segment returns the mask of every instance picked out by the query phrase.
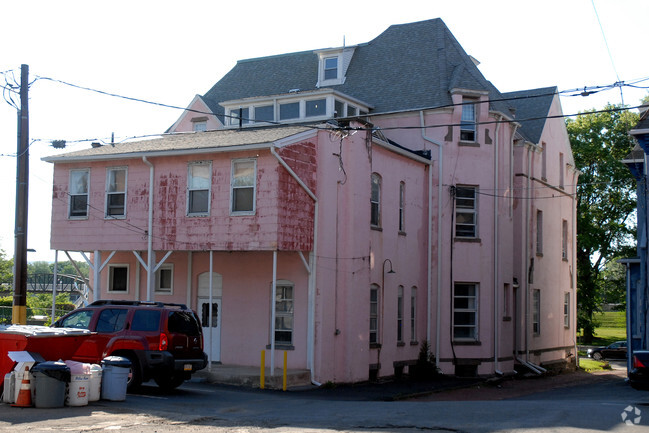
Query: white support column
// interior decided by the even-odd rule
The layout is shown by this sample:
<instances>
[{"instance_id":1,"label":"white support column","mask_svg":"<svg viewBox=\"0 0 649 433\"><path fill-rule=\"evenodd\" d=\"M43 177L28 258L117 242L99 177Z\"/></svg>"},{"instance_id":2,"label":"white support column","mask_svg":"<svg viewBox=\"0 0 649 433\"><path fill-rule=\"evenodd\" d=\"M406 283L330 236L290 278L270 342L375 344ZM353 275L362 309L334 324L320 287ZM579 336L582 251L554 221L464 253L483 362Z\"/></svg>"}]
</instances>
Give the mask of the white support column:
<instances>
[{"instance_id":1,"label":"white support column","mask_svg":"<svg viewBox=\"0 0 649 433\"><path fill-rule=\"evenodd\" d=\"M275 357L275 331L276 309L276 297L277 275L277 252L276 249L273 253L273 260L272 283L271 308L271 330L270 334L271 348L271 358L270 375L274 377Z\"/></svg>"},{"instance_id":2,"label":"white support column","mask_svg":"<svg viewBox=\"0 0 649 433\"><path fill-rule=\"evenodd\" d=\"M57 283L58 277L58 250L55 250L55 257L53 277L52 288L52 306L51 323L53 324L55 320L56 306Z\"/></svg>"},{"instance_id":3,"label":"white support column","mask_svg":"<svg viewBox=\"0 0 649 433\"><path fill-rule=\"evenodd\" d=\"M93 278L93 302L100 299L100 281L101 259L101 253L99 250L95 250L94 255Z\"/></svg>"}]
</instances>

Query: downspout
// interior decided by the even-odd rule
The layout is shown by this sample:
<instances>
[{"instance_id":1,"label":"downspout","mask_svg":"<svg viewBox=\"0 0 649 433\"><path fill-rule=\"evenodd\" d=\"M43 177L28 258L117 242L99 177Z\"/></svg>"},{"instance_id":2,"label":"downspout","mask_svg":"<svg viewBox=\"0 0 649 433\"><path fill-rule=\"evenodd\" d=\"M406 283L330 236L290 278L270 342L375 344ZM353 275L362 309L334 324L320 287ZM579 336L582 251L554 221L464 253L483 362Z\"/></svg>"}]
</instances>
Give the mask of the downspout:
<instances>
[{"instance_id":1,"label":"downspout","mask_svg":"<svg viewBox=\"0 0 649 433\"><path fill-rule=\"evenodd\" d=\"M573 179L572 184L574 189L574 193L572 196L573 203L572 210L572 221L571 252L572 250L571 259L572 263L571 270L571 282L574 294L573 299L573 303L570 309L576 313L571 314L572 319L573 339L575 352L576 366L579 369L579 360L577 343L576 339L577 319L577 292L576 269L576 238L577 222L576 218L577 200L577 185L579 172L575 167L573 174Z\"/></svg>"},{"instance_id":2,"label":"downspout","mask_svg":"<svg viewBox=\"0 0 649 433\"><path fill-rule=\"evenodd\" d=\"M527 226L525 229L525 261L523 265L523 273L522 278L524 278L525 284L525 297L524 295L525 305L524 341L525 359L525 363L529 362L529 349L528 345L529 329L529 258L530 253L529 238L531 227L530 215L531 213L530 206L531 208L530 191L531 165L531 154L533 150L532 145L528 145L527 160L526 194L527 200L525 208L525 221Z\"/></svg>"},{"instance_id":3,"label":"downspout","mask_svg":"<svg viewBox=\"0 0 649 433\"><path fill-rule=\"evenodd\" d=\"M443 184L442 180L443 172L443 144L425 135L425 124L423 111L420 111L420 117L421 133L422 139L438 147L438 198L437 221L437 294L436 317L435 356L435 362L439 367L440 357L440 338L441 316L441 294L442 276L441 271L442 259L441 255L442 241L442 225L441 221L442 213L442 206ZM431 267L432 251L432 182L432 160L429 164L428 195L428 251L427 270L428 274L427 301L427 341L430 341L432 336L431 325L432 301L432 271Z\"/></svg>"},{"instance_id":4,"label":"downspout","mask_svg":"<svg viewBox=\"0 0 649 433\"><path fill-rule=\"evenodd\" d=\"M499 135L502 117L496 115L496 125L494 145L494 192L493 196L494 216L494 223L493 234L494 238L493 247L494 259L493 264L494 268L493 270L494 310L493 314L494 321L493 325L494 337L494 370L496 374L500 375L504 374L499 369L498 357L499 339L499 324L498 320L499 310L499 293L498 289L499 261L499 250L498 246L499 242L499 230L498 199L499 183L498 179L499 173Z\"/></svg>"},{"instance_id":5,"label":"downspout","mask_svg":"<svg viewBox=\"0 0 649 433\"><path fill-rule=\"evenodd\" d=\"M148 227L147 236L148 240L147 267L147 302L152 300L153 272L155 264L153 256L152 236L153 222L153 193L154 171L154 165L143 155L142 160L149 168L149 197Z\"/></svg>"},{"instance_id":6,"label":"downspout","mask_svg":"<svg viewBox=\"0 0 649 433\"><path fill-rule=\"evenodd\" d=\"M311 381L316 386L322 385L315 380L315 370L314 366L315 350L315 294L317 262L318 232L318 225L319 205L318 198L281 157L277 153L274 147L270 147L270 152L287 171L314 202L313 244L309 259L308 303L307 338L307 365L310 371Z\"/></svg>"}]
</instances>

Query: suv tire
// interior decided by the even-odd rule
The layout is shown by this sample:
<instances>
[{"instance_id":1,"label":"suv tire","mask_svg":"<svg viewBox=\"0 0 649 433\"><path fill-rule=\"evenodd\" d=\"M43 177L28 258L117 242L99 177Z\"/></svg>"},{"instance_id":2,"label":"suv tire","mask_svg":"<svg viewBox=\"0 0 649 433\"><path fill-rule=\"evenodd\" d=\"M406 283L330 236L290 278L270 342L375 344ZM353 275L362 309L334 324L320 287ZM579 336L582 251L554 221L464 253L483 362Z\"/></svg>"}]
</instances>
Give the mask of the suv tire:
<instances>
[{"instance_id":1,"label":"suv tire","mask_svg":"<svg viewBox=\"0 0 649 433\"><path fill-rule=\"evenodd\" d=\"M131 365L127 383L127 387L129 391L137 389L142 383L142 377L139 362L136 356L132 353L122 355L130 361Z\"/></svg>"}]
</instances>

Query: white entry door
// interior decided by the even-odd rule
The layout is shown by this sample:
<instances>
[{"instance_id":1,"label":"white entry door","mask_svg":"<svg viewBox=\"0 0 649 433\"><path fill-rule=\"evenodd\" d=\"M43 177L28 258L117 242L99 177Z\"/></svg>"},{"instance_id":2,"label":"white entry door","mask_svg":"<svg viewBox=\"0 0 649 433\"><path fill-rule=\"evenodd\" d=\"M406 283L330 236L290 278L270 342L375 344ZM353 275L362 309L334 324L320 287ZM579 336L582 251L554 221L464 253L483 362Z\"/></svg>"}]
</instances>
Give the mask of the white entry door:
<instances>
[{"instance_id":1,"label":"white entry door","mask_svg":"<svg viewBox=\"0 0 649 433\"><path fill-rule=\"evenodd\" d=\"M221 298L212 298L212 320L210 325L209 313L210 309L209 298L199 298L199 312L202 325L204 344L204 350L207 355L208 353L209 360L213 362L220 362L221 308Z\"/></svg>"}]
</instances>

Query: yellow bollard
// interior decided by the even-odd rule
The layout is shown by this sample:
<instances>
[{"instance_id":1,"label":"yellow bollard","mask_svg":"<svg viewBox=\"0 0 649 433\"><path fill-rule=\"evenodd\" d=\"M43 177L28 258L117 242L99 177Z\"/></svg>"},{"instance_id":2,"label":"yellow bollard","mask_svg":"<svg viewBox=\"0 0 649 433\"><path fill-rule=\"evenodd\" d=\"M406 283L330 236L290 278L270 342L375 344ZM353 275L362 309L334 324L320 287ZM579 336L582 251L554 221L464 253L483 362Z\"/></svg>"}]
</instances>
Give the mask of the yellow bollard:
<instances>
[{"instance_id":1,"label":"yellow bollard","mask_svg":"<svg viewBox=\"0 0 649 433\"><path fill-rule=\"evenodd\" d=\"M261 358L260 379L260 388L263 389L265 388L265 350L261 350Z\"/></svg>"},{"instance_id":2,"label":"yellow bollard","mask_svg":"<svg viewBox=\"0 0 649 433\"><path fill-rule=\"evenodd\" d=\"M287 351L284 351L283 370L283 391L286 391L287 387Z\"/></svg>"}]
</instances>

